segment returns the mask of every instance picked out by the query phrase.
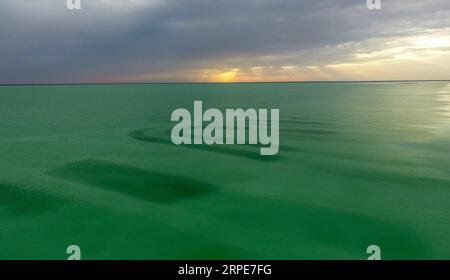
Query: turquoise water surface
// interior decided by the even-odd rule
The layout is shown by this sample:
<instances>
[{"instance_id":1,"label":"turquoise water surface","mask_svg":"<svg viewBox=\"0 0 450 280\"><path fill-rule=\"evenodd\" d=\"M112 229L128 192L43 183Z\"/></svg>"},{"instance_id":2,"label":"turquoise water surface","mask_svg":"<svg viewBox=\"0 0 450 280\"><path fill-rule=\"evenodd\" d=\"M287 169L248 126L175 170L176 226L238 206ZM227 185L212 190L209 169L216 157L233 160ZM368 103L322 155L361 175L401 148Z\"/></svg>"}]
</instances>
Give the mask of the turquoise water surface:
<instances>
[{"instance_id":1,"label":"turquoise water surface","mask_svg":"<svg viewBox=\"0 0 450 280\"><path fill-rule=\"evenodd\" d=\"M129 85L0 86L0 259L65 259L67 245L80 245L83 259L367 259L366 248L373 244L380 246L383 259L450 259L450 86L448 82L380 82L372 83L153 84ZM280 112L280 151L276 157L261 157L256 146L175 146L170 142L171 112L178 107L192 109L194 100L202 100L205 108L278 108Z\"/></svg>"}]
</instances>

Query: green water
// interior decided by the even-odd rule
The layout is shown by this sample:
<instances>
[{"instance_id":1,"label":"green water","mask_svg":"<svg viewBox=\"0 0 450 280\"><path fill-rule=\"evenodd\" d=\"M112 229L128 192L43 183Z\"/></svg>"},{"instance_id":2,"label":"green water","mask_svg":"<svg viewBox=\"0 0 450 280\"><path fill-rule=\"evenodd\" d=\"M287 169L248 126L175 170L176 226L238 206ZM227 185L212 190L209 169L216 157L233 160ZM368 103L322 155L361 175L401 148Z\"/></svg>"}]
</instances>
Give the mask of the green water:
<instances>
[{"instance_id":1,"label":"green water","mask_svg":"<svg viewBox=\"0 0 450 280\"><path fill-rule=\"evenodd\" d=\"M341 83L120 85L0 87L0 259L65 259L67 245L80 245L83 259L367 259L366 247L373 244L380 245L383 259L450 259L450 85L446 82L425 82L421 83ZM205 108L280 108L280 153L274 158L259 157L259 148L252 146L175 146L170 143L170 113L177 108L193 108L193 100L202 100Z\"/></svg>"}]
</instances>

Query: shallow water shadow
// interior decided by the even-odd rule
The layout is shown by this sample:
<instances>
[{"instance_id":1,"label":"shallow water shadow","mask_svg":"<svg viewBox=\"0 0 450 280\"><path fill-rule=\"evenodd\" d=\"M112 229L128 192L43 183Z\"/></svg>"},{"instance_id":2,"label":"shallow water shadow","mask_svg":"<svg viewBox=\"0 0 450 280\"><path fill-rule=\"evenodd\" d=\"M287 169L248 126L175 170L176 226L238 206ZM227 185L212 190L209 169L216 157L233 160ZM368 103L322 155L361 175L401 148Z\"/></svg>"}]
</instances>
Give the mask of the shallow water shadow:
<instances>
[{"instance_id":1,"label":"shallow water shadow","mask_svg":"<svg viewBox=\"0 0 450 280\"><path fill-rule=\"evenodd\" d=\"M242 157L254 160L263 161L275 161L281 159L281 157L279 154L275 156L264 156L260 155L259 150L260 146L251 146L258 149L253 151L233 149L229 148L230 145L182 145L181 147L200 150L222 154L235 156ZM175 146L170 140L170 136L166 139L148 135L147 132L152 129L144 128L131 131L128 135L132 138L139 141L161 144ZM293 148L285 147L280 147L280 150L294 150Z\"/></svg>"},{"instance_id":2,"label":"shallow water shadow","mask_svg":"<svg viewBox=\"0 0 450 280\"><path fill-rule=\"evenodd\" d=\"M50 174L64 179L94 186L127 195L147 201L165 204L175 202L179 200L201 196L209 193L215 191L217 187L211 184L172 174L166 174L154 171L123 165L97 160L83 160L81 161L72 162L51 171Z\"/></svg>"},{"instance_id":3,"label":"shallow water shadow","mask_svg":"<svg viewBox=\"0 0 450 280\"><path fill-rule=\"evenodd\" d=\"M0 209L5 209L7 213L14 217L28 216L39 215L64 205L67 201L52 195L32 190L25 189L13 185L0 183Z\"/></svg>"}]
</instances>

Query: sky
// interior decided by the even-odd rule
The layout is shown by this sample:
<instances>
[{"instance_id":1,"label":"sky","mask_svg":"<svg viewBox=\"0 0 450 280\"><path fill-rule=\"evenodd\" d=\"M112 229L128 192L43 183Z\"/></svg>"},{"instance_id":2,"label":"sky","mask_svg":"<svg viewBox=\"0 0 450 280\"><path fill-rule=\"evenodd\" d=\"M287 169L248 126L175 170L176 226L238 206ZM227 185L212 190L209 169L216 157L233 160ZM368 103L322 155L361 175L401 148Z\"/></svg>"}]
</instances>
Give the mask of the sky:
<instances>
[{"instance_id":1,"label":"sky","mask_svg":"<svg viewBox=\"0 0 450 280\"><path fill-rule=\"evenodd\" d=\"M47 83L170 82L230 82L396 80L450 80L450 0L381 0L381 10L368 10L365 0L138 0L82 0L82 10L67 10L65 0L0 0L0 84Z\"/></svg>"}]
</instances>

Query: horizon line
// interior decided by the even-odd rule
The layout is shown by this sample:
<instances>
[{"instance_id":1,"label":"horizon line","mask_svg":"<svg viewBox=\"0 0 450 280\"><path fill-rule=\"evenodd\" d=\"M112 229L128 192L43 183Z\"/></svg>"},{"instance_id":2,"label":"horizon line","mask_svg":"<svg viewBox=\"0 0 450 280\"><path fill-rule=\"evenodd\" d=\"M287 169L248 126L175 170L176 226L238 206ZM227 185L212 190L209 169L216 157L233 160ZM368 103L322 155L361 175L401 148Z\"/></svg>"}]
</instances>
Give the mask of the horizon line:
<instances>
[{"instance_id":1,"label":"horizon line","mask_svg":"<svg viewBox=\"0 0 450 280\"><path fill-rule=\"evenodd\" d=\"M15 86L74 86L81 85L79 86L87 85L85 86L94 85L136 85L167 84L187 84L185 85L194 84L279 84L302 83L378 83L389 82L393 83L398 82L450 82L450 79L412 80L403 80L398 80L331 80L323 81L325 80L317 81L264 81L256 82L252 81L228 82L96 82L88 83L90 82L70 83L0 83L0 87Z\"/></svg>"}]
</instances>

